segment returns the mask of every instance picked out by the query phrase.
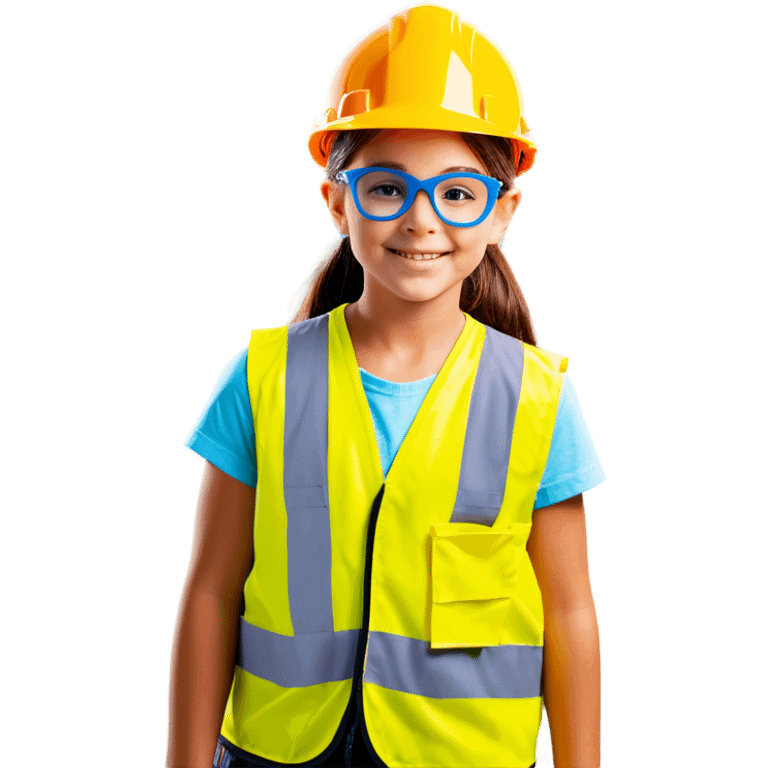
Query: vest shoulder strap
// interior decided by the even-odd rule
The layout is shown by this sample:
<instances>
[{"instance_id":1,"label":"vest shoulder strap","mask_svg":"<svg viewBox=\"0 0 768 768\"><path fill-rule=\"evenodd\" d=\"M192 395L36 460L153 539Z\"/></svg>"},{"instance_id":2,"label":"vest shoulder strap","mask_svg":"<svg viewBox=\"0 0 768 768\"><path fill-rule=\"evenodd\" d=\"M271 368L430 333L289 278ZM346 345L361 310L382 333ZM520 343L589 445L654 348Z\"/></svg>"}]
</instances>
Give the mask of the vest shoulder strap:
<instances>
[{"instance_id":1,"label":"vest shoulder strap","mask_svg":"<svg viewBox=\"0 0 768 768\"><path fill-rule=\"evenodd\" d=\"M537 361L544 369L551 374L565 373L569 362L568 357L523 342L523 345L526 349L527 354Z\"/></svg>"},{"instance_id":2,"label":"vest shoulder strap","mask_svg":"<svg viewBox=\"0 0 768 768\"><path fill-rule=\"evenodd\" d=\"M274 358L279 355L281 346L285 345L289 325L285 325L276 327L252 330L249 345L249 363L252 351L257 361L261 361L267 363L274 362Z\"/></svg>"}]
</instances>

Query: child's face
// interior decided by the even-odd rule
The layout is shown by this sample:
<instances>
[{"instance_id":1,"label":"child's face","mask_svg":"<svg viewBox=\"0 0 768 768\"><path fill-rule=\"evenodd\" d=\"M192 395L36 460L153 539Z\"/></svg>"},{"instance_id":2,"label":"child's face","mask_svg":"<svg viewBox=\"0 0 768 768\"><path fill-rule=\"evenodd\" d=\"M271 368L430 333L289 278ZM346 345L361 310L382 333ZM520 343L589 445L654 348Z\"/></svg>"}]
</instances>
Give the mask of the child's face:
<instances>
[{"instance_id":1,"label":"child's face","mask_svg":"<svg viewBox=\"0 0 768 768\"><path fill-rule=\"evenodd\" d=\"M441 297L458 306L462 283L475 269L483 258L487 245L499 243L519 202L520 192L514 188L498 200L489 216L477 226L465 228L447 225L436 214L426 193L420 190L410 209L398 218L390 221L372 221L362 216L357 209L348 186L325 181L322 186L323 194L340 232L349 236L353 252L364 269L365 293L373 292L382 301L424 302ZM356 154L348 169L391 164L420 179L424 179L456 170L468 170L487 175L488 171L457 134L441 131L403 129L382 131ZM438 259L416 261L394 252L442 254Z\"/></svg>"}]
</instances>

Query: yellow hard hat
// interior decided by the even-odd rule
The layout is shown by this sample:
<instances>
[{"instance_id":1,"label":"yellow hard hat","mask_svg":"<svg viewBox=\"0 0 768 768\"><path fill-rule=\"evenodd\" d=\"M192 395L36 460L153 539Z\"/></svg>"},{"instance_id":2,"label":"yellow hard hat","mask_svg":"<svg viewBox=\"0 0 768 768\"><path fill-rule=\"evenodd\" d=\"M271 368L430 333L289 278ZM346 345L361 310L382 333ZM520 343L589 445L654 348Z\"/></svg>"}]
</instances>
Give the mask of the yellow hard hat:
<instances>
[{"instance_id":1,"label":"yellow hard hat","mask_svg":"<svg viewBox=\"0 0 768 768\"><path fill-rule=\"evenodd\" d=\"M523 116L522 96L516 74L502 52L475 26L461 20L459 14L438 6L424 5L408 9L392 17L388 24L376 29L350 52L338 69L329 93L328 106L323 117L314 123L308 146L314 160L324 168L336 131L368 129L415 128L476 133L510 138L517 144L517 175L532 167L536 149Z\"/></svg>"}]
</instances>

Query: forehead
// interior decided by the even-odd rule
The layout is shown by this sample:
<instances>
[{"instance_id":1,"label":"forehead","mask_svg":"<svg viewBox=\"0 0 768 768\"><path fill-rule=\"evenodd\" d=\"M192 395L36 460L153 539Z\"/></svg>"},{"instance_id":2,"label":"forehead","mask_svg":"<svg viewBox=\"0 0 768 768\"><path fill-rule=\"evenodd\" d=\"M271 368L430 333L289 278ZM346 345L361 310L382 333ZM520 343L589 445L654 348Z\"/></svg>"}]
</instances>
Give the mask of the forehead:
<instances>
[{"instance_id":1,"label":"forehead","mask_svg":"<svg viewBox=\"0 0 768 768\"><path fill-rule=\"evenodd\" d=\"M446 168L457 166L474 167L479 173L488 173L478 157L468 147L457 133L452 132L415 129L382 130L376 137L359 150L351 167L364 167L388 162L402 165L406 171L421 177L441 174Z\"/></svg>"}]
</instances>

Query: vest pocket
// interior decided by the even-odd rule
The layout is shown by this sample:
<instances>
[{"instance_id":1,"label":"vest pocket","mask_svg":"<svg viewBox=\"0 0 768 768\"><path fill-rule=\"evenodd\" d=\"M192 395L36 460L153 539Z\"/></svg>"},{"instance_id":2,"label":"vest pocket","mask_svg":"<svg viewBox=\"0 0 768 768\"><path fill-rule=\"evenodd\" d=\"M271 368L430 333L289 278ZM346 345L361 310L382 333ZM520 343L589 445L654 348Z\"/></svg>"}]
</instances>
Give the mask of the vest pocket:
<instances>
[{"instance_id":1,"label":"vest pocket","mask_svg":"<svg viewBox=\"0 0 768 768\"><path fill-rule=\"evenodd\" d=\"M531 527L530 523L513 524L509 530L495 531L484 525L473 523L443 523L431 526L431 593L430 648L466 648L498 645L504 625L511 607L518 567Z\"/></svg>"}]
</instances>

